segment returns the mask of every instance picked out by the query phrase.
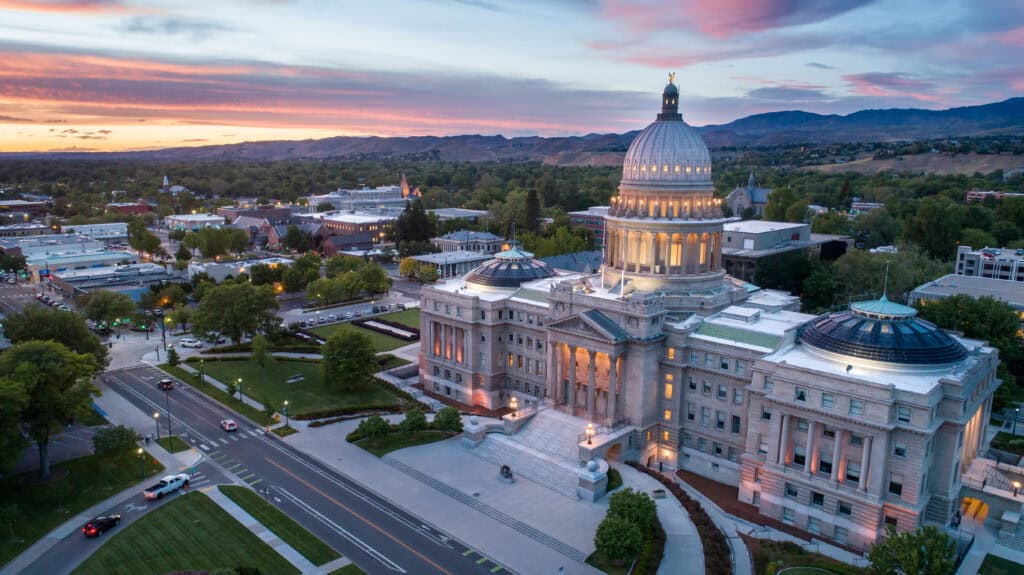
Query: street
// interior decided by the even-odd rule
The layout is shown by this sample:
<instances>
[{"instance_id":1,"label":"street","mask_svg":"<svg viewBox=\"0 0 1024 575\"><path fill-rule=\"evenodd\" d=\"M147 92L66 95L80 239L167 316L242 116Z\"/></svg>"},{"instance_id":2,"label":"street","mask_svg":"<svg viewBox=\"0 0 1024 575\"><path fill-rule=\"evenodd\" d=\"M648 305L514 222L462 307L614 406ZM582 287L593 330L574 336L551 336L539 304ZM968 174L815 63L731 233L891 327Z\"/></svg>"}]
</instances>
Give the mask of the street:
<instances>
[{"instance_id":1,"label":"street","mask_svg":"<svg viewBox=\"0 0 1024 575\"><path fill-rule=\"evenodd\" d=\"M105 373L101 378L105 392L116 392L147 413L159 411L164 425L168 403L172 431L204 453L203 465L214 465L240 483L246 483L268 498L270 502L371 574L399 573L422 574L502 573L505 569L489 560L483 562L471 549L360 486L353 481L292 448L216 402L182 384L169 393L158 391L156 382L167 375L155 368L137 367ZM219 426L219 420L233 418L239 423L239 432L226 433Z\"/></svg>"}]
</instances>

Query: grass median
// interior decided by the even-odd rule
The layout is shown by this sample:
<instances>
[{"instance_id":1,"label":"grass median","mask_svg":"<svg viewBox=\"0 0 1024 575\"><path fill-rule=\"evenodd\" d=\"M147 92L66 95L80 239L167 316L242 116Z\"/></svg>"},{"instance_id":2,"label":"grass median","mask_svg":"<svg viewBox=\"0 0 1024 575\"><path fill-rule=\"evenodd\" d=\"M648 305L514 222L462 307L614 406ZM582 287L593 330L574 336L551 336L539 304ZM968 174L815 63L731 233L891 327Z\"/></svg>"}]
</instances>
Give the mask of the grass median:
<instances>
[{"instance_id":1,"label":"grass median","mask_svg":"<svg viewBox=\"0 0 1024 575\"><path fill-rule=\"evenodd\" d=\"M419 308L413 308L381 315L376 317L376 319L381 319L401 324L418 329L420 326L420 312Z\"/></svg>"},{"instance_id":2,"label":"grass median","mask_svg":"<svg viewBox=\"0 0 1024 575\"><path fill-rule=\"evenodd\" d=\"M115 528L109 540L74 571L72 575L156 575L180 571L211 571L244 567L258 568L261 573L274 574L299 574L298 570L274 550L202 493L193 492L180 496L121 530Z\"/></svg>"},{"instance_id":3,"label":"grass median","mask_svg":"<svg viewBox=\"0 0 1024 575\"><path fill-rule=\"evenodd\" d=\"M376 439L366 438L357 440L355 444L365 450L379 457L393 451L413 446L422 445L444 440L454 436L455 433L437 430L420 430L411 436L399 431L392 432L382 438Z\"/></svg>"},{"instance_id":4,"label":"grass median","mask_svg":"<svg viewBox=\"0 0 1024 575\"><path fill-rule=\"evenodd\" d=\"M170 437L160 437L157 441L164 449L171 453L175 453L187 450L192 447L176 436L172 436Z\"/></svg>"},{"instance_id":5,"label":"grass median","mask_svg":"<svg viewBox=\"0 0 1024 575\"><path fill-rule=\"evenodd\" d=\"M225 485L219 487L220 491L241 507L282 540L289 544L316 566L323 565L340 557L341 555L299 524L262 498L249 488L238 486L229 486Z\"/></svg>"},{"instance_id":6,"label":"grass median","mask_svg":"<svg viewBox=\"0 0 1024 575\"><path fill-rule=\"evenodd\" d=\"M268 424L268 418L262 411L240 401L237 396L231 397L226 392L207 382L200 382L197 375L189 373L179 366L170 366L166 364L161 364L157 366L162 370L219 402L224 404L235 410L259 425L264 426Z\"/></svg>"},{"instance_id":7,"label":"grass median","mask_svg":"<svg viewBox=\"0 0 1024 575\"><path fill-rule=\"evenodd\" d=\"M6 563L37 541L41 537L78 513L153 475L163 471L164 467L147 453L140 470L140 458L134 452L113 456L92 455L59 463L53 465L51 479L44 481L38 479L38 471L33 471L0 480L0 514L5 524L0 536L0 564Z\"/></svg>"}]
</instances>

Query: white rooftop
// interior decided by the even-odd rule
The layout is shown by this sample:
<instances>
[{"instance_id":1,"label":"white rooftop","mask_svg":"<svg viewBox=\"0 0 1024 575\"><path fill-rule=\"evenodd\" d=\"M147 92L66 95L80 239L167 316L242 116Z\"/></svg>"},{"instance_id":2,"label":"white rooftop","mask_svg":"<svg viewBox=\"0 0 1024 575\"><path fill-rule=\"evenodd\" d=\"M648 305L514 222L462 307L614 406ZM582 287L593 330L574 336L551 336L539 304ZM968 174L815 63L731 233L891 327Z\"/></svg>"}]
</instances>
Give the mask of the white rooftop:
<instances>
[{"instance_id":1,"label":"white rooftop","mask_svg":"<svg viewBox=\"0 0 1024 575\"><path fill-rule=\"evenodd\" d=\"M470 251L454 251L450 252L433 253L413 256L415 260L438 265L455 264L470 261L478 261L482 262L488 260L493 259L493 254L486 254Z\"/></svg>"},{"instance_id":2,"label":"white rooftop","mask_svg":"<svg viewBox=\"0 0 1024 575\"><path fill-rule=\"evenodd\" d=\"M391 216L370 214L358 212L352 213L339 213L331 212L322 215L318 218L326 222L333 222L357 224L384 223L392 221L396 218ZM318 214L314 214L315 218Z\"/></svg>"},{"instance_id":3,"label":"white rooftop","mask_svg":"<svg viewBox=\"0 0 1024 575\"><path fill-rule=\"evenodd\" d=\"M205 214L176 214L168 216L164 219L171 219L179 221L196 222L225 222L225 217L216 215L203 213Z\"/></svg>"},{"instance_id":4,"label":"white rooftop","mask_svg":"<svg viewBox=\"0 0 1024 575\"><path fill-rule=\"evenodd\" d=\"M808 224L802 223L781 222L761 220L746 220L740 221L728 222L723 225L723 230L740 233L765 233L771 231L794 229L808 226Z\"/></svg>"}]
</instances>

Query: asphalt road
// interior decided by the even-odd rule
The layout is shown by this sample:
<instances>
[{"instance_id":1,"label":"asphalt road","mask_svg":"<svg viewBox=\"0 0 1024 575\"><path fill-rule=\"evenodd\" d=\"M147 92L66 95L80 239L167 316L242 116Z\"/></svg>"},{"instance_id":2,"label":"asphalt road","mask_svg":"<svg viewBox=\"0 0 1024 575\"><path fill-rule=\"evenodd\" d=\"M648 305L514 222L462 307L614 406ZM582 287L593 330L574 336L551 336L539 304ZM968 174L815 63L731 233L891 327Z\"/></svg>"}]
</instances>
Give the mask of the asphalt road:
<instances>
[{"instance_id":1,"label":"asphalt road","mask_svg":"<svg viewBox=\"0 0 1024 575\"><path fill-rule=\"evenodd\" d=\"M20 281L16 284L9 284L5 279L0 282L0 313L16 313L21 311L28 304L35 302L35 295L38 291L38 287L26 281Z\"/></svg>"},{"instance_id":2,"label":"asphalt road","mask_svg":"<svg viewBox=\"0 0 1024 575\"><path fill-rule=\"evenodd\" d=\"M250 422L186 385L179 385L169 393L159 392L155 383L166 374L154 368L139 367L106 373L103 377L104 384L146 412L160 411L162 422L169 402L173 432L196 446L219 468L254 488L280 509L371 574L412 574L416 575L497 574L509 572L503 567L360 486L352 480L291 448L274 436L264 433ZM233 418L239 423L239 432L225 433L219 426L219 420Z\"/></svg>"}]
</instances>

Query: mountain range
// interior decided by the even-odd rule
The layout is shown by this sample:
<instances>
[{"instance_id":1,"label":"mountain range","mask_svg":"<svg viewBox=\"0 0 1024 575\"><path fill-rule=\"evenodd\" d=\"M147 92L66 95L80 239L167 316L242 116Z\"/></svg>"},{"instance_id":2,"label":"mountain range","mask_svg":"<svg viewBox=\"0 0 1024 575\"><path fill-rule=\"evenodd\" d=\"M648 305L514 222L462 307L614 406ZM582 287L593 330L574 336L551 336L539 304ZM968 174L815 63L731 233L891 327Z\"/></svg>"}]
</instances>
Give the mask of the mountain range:
<instances>
[{"instance_id":1,"label":"mountain range","mask_svg":"<svg viewBox=\"0 0 1024 575\"><path fill-rule=\"evenodd\" d=\"M569 137L514 137L471 135L411 137L338 137L297 141L266 141L130 152L84 153L0 153L0 158L21 157L178 160L276 160L308 158L389 158L400 157L462 161L537 161L565 165L595 164L611 165L618 164L638 130L621 134L593 134ZM1024 97L1016 97L1001 102L943 110L907 109L864 110L846 115L825 115L800 111L781 111L748 116L726 124L695 127L710 148L777 145L901 141L973 136L1024 134Z\"/></svg>"}]
</instances>

